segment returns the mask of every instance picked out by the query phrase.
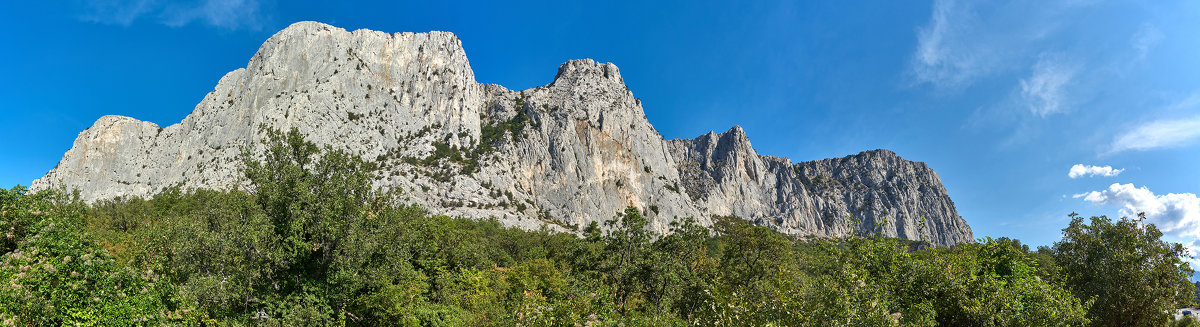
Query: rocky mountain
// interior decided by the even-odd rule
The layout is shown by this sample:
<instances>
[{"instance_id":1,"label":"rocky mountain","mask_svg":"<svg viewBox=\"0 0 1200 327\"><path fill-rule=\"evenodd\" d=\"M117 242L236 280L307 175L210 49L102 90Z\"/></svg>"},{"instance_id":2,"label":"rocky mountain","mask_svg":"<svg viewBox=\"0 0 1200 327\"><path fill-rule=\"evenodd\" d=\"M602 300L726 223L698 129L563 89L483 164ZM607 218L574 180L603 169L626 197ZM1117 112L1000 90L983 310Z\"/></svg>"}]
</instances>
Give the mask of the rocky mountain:
<instances>
[{"instance_id":1,"label":"rocky mountain","mask_svg":"<svg viewBox=\"0 0 1200 327\"><path fill-rule=\"evenodd\" d=\"M343 149L383 164L376 186L401 190L408 199L440 214L480 218L493 217L510 226L576 230L594 221L605 221L627 206L640 207L660 233L681 217L694 217L702 224L710 224L713 215L733 215L792 234L830 237L873 232L947 245L974 241L969 225L959 216L935 172L922 163L905 160L884 149L847 157L793 164L789 159L757 154L739 126L720 134L711 133L689 140L665 140L647 120L639 100L627 88L616 65L584 59L563 63L551 84L520 91L477 83L459 39L451 33L386 33L366 30L348 31L320 23L299 22L267 39L245 68L228 73L182 122L164 128L128 117L106 116L81 133L57 166L32 184L31 191L59 187L78 190L87 201L123 196L148 196L174 185L223 189L241 187L239 153L244 146L259 154L266 127L278 130L299 129L311 142Z\"/></svg>"}]
</instances>

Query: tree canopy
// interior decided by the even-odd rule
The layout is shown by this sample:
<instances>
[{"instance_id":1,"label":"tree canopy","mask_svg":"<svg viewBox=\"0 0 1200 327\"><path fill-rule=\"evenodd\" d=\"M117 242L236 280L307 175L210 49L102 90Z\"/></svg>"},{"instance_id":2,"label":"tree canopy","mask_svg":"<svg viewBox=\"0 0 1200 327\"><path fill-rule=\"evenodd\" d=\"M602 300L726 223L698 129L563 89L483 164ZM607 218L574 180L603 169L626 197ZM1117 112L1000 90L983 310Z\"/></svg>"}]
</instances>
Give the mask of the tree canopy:
<instances>
[{"instance_id":1,"label":"tree canopy","mask_svg":"<svg viewBox=\"0 0 1200 327\"><path fill-rule=\"evenodd\" d=\"M735 217L717 217L710 229L680 218L665 236L650 232L643 208L625 208L603 224L591 224L576 234L506 228L495 220L473 220L434 215L402 202L400 193L372 188L374 165L348 153L311 144L294 131L272 132L263 157L245 156L247 190L170 189L148 199L128 198L84 204L66 192L51 190L28 195L23 187L0 191L0 252L0 323L11 325L161 325L570 326L648 325L781 326L1129 326L1162 325L1170 319L1166 311L1191 303L1195 295L1183 246L1162 241L1160 232L1141 218L1117 220L1094 216L1089 225L1076 216L1056 245L1033 252L1016 240L983 238L978 243L936 248L919 241L866 237L839 239L805 239L781 234Z\"/></svg>"},{"instance_id":2,"label":"tree canopy","mask_svg":"<svg viewBox=\"0 0 1200 327\"><path fill-rule=\"evenodd\" d=\"M1144 213L1135 218L1122 218L1115 221L1103 216L1090 218L1090 224L1086 224L1084 219L1072 213L1070 225L1064 231L1063 239L1055 243L1052 250L1066 285L1079 297L1095 301L1088 315L1102 326L1159 326L1178 308L1190 303L1196 295L1194 285L1188 279L1194 273L1189 263L1183 260L1189 254L1181 244L1161 241L1162 233L1152 224L1146 224Z\"/></svg>"}]
</instances>

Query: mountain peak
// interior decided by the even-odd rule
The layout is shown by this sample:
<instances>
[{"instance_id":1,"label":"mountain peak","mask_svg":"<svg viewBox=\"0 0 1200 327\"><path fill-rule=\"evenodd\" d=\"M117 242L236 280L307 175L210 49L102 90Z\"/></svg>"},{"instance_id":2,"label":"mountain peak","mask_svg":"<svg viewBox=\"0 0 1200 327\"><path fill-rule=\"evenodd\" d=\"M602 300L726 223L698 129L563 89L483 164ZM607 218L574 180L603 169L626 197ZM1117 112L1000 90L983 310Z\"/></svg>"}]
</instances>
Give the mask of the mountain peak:
<instances>
[{"instance_id":1,"label":"mountain peak","mask_svg":"<svg viewBox=\"0 0 1200 327\"><path fill-rule=\"evenodd\" d=\"M893 151L886 149L878 149L867 151L862 152L859 154L871 155L875 155L885 157L898 157L898 155Z\"/></svg>"},{"instance_id":2,"label":"mountain peak","mask_svg":"<svg viewBox=\"0 0 1200 327\"><path fill-rule=\"evenodd\" d=\"M740 144L744 143L746 147L749 147L749 142L748 138L743 129L740 125L735 125L725 132L720 134L723 142L735 142Z\"/></svg>"},{"instance_id":3,"label":"mountain peak","mask_svg":"<svg viewBox=\"0 0 1200 327\"><path fill-rule=\"evenodd\" d=\"M159 126L151 122L142 121L131 117L119 115L106 115L99 118L89 129L96 129L101 130L115 128L128 124L149 124L156 128Z\"/></svg>"},{"instance_id":4,"label":"mountain peak","mask_svg":"<svg viewBox=\"0 0 1200 327\"><path fill-rule=\"evenodd\" d=\"M291 33L312 32L338 30L345 30L325 23L313 21L300 21L291 24L277 33Z\"/></svg>"},{"instance_id":5,"label":"mountain peak","mask_svg":"<svg viewBox=\"0 0 1200 327\"><path fill-rule=\"evenodd\" d=\"M552 85L560 85L561 83L572 84L576 84L590 82L598 82L619 84L624 87L624 82L616 65L611 63L598 63L591 59L577 59L570 60L560 65Z\"/></svg>"}]
</instances>

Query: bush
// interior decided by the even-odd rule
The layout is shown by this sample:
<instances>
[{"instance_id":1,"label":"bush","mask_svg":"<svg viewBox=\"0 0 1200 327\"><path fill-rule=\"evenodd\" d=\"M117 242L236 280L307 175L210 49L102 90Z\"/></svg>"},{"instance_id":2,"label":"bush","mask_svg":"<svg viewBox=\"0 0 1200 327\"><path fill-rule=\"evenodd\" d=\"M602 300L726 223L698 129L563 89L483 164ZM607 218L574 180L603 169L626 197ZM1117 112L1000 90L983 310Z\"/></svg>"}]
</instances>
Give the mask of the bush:
<instances>
[{"instance_id":1,"label":"bush","mask_svg":"<svg viewBox=\"0 0 1200 327\"><path fill-rule=\"evenodd\" d=\"M1098 326L1132 326L1159 325L1168 320L1169 312L1190 305L1195 294L1194 285L1189 280L1194 271L1184 259L1189 257L1187 250L1180 244L1161 241L1162 234L1154 225L1145 223L1144 213L1133 219L1123 218L1115 221L1103 216L1090 218L1090 225L1073 213L1070 225L1063 230L1063 239L1053 245L1053 255L1067 286L1080 298L1095 301L1088 315Z\"/></svg>"},{"instance_id":2,"label":"bush","mask_svg":"<svg viewBox=\"0 0 1200 327\"><path fill-rule=\"evenodd\" d=\"M0 322L10 325L369 325L452 326L585 325L968 326L1160 325L1169 321L1165 310L1194 296L1180 246L1162 242L1156 229L1138 219L1115 222L1099 217L1088 226L1076 217L1056 246L1033 252L1015 240L984 238L978 243L930 249L912 241L863 236L836 240L801 240L734 217L715 217L712 230L687 217L670 224L668 235L658 235L638 208L625 208L603 224L590 223L580 235L506 228L495 220L472 220L433 215L395 200L400 196L371 188L375 165L345 153L311 144L294 132L271 132L263 158L252 160L247 154L245 175L250 191L168 190L148 199L117 199L88 206L52 191L27 195L22 187L0 191L0 226L7 230L0 259ZM1114 303L1138 310L1110 316ZM538 209L542 219L553 221L545 209Z\"/></svg>"},{"instance_id":3,"label":"bush","mask_svg":"<svg viewBox=\"0 0 1200 327\"><path fill-rule=\"evenodd\" d=\"M81 227L84 206L75 198L64 197L52 191L41 192L36 195L25 195L24 188L16 187L9 190L0 190L0 214L8 228L5 251L0 261L0 322L6 325L79 325L110 324L135 325L164 323L186 312L169 310L171 285L157 283L159 275L149 270L140 270L122 265L88 237Z\"/></svg>"}]
</instances>

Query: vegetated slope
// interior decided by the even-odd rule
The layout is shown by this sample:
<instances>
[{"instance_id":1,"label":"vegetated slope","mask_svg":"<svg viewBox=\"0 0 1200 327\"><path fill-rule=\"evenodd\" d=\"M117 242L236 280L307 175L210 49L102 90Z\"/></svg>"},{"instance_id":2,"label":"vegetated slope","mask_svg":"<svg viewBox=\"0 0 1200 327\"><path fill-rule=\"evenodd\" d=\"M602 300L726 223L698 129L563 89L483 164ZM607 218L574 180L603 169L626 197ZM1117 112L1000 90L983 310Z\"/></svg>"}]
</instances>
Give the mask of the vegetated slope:
<instances>
[{"instance_id":1,"label":"vegetated slope","mask_svg":"<svg viewBox=\"0 0 1200 327\"><path fill-rule=\"evenodd\" d=\"M793 164L788 159L757 155L739 126L719 135L711 133L692 140L664 140L645 117L640 101L627 89L616 66L587 59L563 63L551 84L518 92L476 82L459 39L450 33L386 33L366 30L348 31L320 23L297 22L267 40L245 68L228 73L183 122L164 128L128 117L104 116L81 134L57 166L32 184L31 191L59 187L78 189L86 201L122 196L149 196L171 186L224 189L240 187L241 150L260 156L266 130L299 129L309 140L375 160L381 165L376 187L400 189L408 200L441 214L478 218L495 217L508 226L578 230L592 222L608 220L625 207L639 207L650 220L650 228L661 233L681 217L695 217L701 225L711 225L711 215L735 215L789 234L833 237L867 233L926 240L945 246L974 240L969 227L956 211L936 174L922 163L907 161L884 149L843 158Z\"/></svg>"}]
</instances>

